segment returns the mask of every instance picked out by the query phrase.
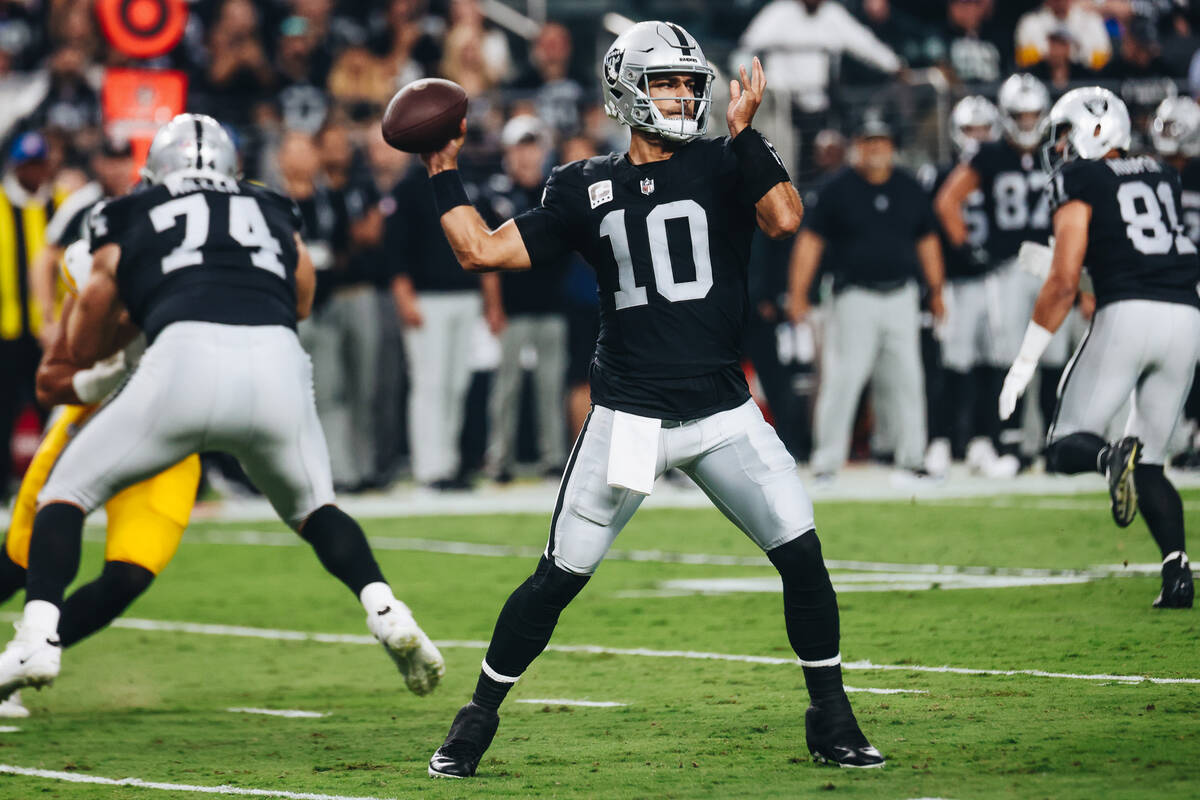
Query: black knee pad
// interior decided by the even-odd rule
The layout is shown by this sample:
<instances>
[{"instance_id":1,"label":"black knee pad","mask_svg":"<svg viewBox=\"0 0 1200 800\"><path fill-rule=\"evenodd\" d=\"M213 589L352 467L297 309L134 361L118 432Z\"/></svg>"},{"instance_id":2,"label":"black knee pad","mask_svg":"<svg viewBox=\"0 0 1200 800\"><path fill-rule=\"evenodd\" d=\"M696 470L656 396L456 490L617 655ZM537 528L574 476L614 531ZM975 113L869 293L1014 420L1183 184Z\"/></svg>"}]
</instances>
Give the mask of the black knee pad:
<instances>
[{"instance_id":1,"label":"black knee pad","mask_svg":"<svg viewBox=\"0 0 1200 800\"><path fill-rule=\"evenodd\" d=\"M106 591L115 599L122 600L126 603L130 603L146 590L154 580L155 574L142 566L120 561L110 561L106 562L99 579L104 585Z\"/></svg>"},{"instance_id":2,"label":"black knee pad","mask_svg":"<svg viewBox=\"0 0 1200 800\"><path fill-rule=\"evenodd\" d=\"M786 586L794 586L810 589L823 584L832 585L823 560L820 542L815 528L778 547L767 552L767 556L780 574Z\"/></svg>"},{"instance_id":3,"label":"black knee pad","mask_svg":"<svg viewBox=\"0 0 1200 800\"><path fill-rule=\"evenodd\" d=\"M563 609L576 597L590 579L590 575L580 575L568 572L556 566L552 560L543 555L529 583L530 588L540 601L553 608Z\"/></svg>"}]
</instances>

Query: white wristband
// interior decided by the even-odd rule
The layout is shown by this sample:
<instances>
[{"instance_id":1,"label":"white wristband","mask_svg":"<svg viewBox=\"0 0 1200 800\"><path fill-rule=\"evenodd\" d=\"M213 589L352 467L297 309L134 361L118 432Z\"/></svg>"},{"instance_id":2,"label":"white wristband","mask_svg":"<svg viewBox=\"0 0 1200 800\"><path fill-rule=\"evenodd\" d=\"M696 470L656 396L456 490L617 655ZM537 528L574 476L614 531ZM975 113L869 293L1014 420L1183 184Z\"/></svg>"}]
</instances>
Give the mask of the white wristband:
<instances>
[{"instance_id":1,"label":"white wristband","mask_svg":"<svg viewBox=\"0 0 1200 800\"><path fill-rule=\"evenodd\" d=\"M1036 364L1053 338L1054 333L1039 325L1031 320L1027 328L1017 357L1018 361L1027 361Z\"/></svg>"},{"instance_id":2,"label":"white wristband","mask_svg":"<svg viewBox=\"0 0 1200 800\"><path fill-rule=\"evenodd\" d=\"M87 369L74 373L71 380L76 394L83 403L90 404L99 402L121 383L127 372L124 354L120 352L115 356L100 362Z\"/></svg>"}]
</instances>

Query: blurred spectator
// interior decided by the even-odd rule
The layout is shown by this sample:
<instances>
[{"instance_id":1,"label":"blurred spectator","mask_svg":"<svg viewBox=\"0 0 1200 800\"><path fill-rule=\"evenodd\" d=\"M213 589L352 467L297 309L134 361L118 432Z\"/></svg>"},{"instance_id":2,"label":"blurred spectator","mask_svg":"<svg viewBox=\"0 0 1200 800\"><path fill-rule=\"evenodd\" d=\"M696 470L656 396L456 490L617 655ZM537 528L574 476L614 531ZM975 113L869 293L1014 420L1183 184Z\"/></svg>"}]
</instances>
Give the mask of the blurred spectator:
<instances>
[{"instance_id":1,"label":"blurred spectator","mask_svg":"<svg viewBox=\"0 0 1200 800\"><path fill-rule=\"evenodd\" d=\"M67 155L90 151L98 142L100 118L99 96L89 83L87 76L88 61L84 50L74 45L62 45L53 52L35 83L29 85L15 100L14 117L9 118L13 125L19 120L21 126L28 129L52 129L66 133L66 143L73 152Z\"/></svg>"},{"instance_id":2,"label":"blurred spectator","mask_svg":"<svg viewBox=\"0 0 1200 800\"><path fill-rule=\"evenodd\" d=\"M325 91L330 65L327 53L321 48L320 43L306 18L294 15L284 19L281 24L275 64L279 86L277 100L285 130L301 130L314 134L321 128L328 112L328 99Z\"/></svg>"},{"instance_id":3,"label":"blurred spectator","mask_svg":"<svg viewBox=\"0 0 1200 800\"><path fill-rule=\"evenodd\" d=\"M262 35L256 10L250 0L225 0L220 9L208 37L210 57L208 68L201 89L206 96L205 108L218 114L223 121L234 125L245 125L251 121L254 106L266 98L274 82L274 76L262 43Z\"/></svg>"},{"instance_id":4,"label":"blurred spectator","mask_svg":"<svg viewBox=\"0 0 1200 800\"><path fill-rule=\"evenodd\" d=\"M1101 80L1160 79L1169 75L1169 66L1160 58L1160 48L1157 35L1152 23L1144 17L1134 17L1126 29L1121 39L1118 52L1099 73Z\"/></svg>"},{"instance_id":5,"label":"blurred spectator","mask_svg":"<svg viewBox=\"0 0 1200 800\"><path fill-rule=\"evenodd\" d=\"M369 20L371 49L382 57L393 78L395 88L434 73L441 57L440 39L444 34L444 20L424 14L424 0L391 0L384 11L378 12Z\"/></svg>"},{"instance_id":6,"label":"blurred spectator","mask_svg":"<svg viewBox=\"0 0 1200 800\"><path fill-rule=\"evenodd\" d=\"M1006 48L1002 47L993 31L989 30L988 22L992 12L991 0L949 0L947 7L947 19L944 37L947 43L947 65L958 79L965 82L991 82L1000 80L1004 69ZM1003 37L1011 39L1008 33L1004 32Z\"/></svg>"},{"instance_id":7,"label":"blurred spectator","mask_svg":"<svg viewBox=\"0 0 1200 800\"><path fill-rule=\"evenodd\" d=\"M821 387L818 399L812 469L818 476L828 479L841 468L848 456L854 417L860 395L868 379L879 381L888 401L887 419L894 426L895 460L898 468L919 476L923 474L926 427L923 372L921 366L918 276L921 272L931 289L931 305L935 318L943 315L941 296L943 267L930 198L912 176L894 167L894 145L890 127L874 114L865 117L856 135L854 168L843 170L823 187L816 205L807 214L793 254L789 306L794 322L807 317L809 289L826 245L835 251L835 294L822 355Z\"/></svg>"},{"instance_id":8,"label":"blurred spectator","mask_svg":"<svg viewBox=\"0 0 1200 800\"><path fill-rule=\"evenodd\" d=\"M378 117L396 90L395 84L386 64L364 47L349 47L337 56L329 75L327 85L329 96L339 110L352 117Z\"/></svg>"},{"instance_id":9,"label":"blurred spectator","mask_svg":"<svg viewBox=\"0 0 1200 800\"><path fill-rule=\"evenodd\" d=\"M7 68L0 72L31 70L40 62L45 52L45 33L43 21L39 17L38 4L20 0L1 0L0 5L0 59L7 63Z\"/></svg>"},{"instance_id":10,"label":"blurred spectator","mask_svg":"<svg viewBox=\"0 0 1200 800\"><path fill-rule=\"evenodd\" d=\"M895 7L891 0L863 0L859 18L875 37L888 46L910 67L926 67L944 60L946 47L943 39L933 30L905 11ZM843 77L850 79L852 64L843 66Z\"/></svg>"},{"instance_id":11,"label":"blurred spectator","mask_svg":"<svg viewBox=\"0 0 1200 800\"><path fill-rule=\"evenodd\" d=\"M471 26L460 26L449 31L444 42L444 51L439 71L442 76L461 85L469 97L474 98L484 94L498 85L500 79L488 69L484 60L484 42L482 30Z\"/></svg>"},{"instance_id":12,"label":"blurred spectator","mask_svg":"<svg viewBox=\"0 0 1200 800\"><path fill-rule=\"evenodd\" d=\"M537 362L533 372L540 473L558 478L565 464L566 429L563 421L568 329L564 308L563 285L568 259L557 262L535 264L529 272L483 275L484 316L492 333L499 338L501 351L489 399L489 422L488 467L495 481L506 483L513 479L525 351L534 350ZM523 115L511 118L502 132L504 173L488 180L480 207L484 219L493 229L520 213L539 205L546 178L546 164L550 148L550 134L545 122L533 116Z\"/></svg>"},{"instance_id":13,"label":"blurred spectator","mask_svg":"<svg viewBox=\"0 0 1200 800\"><path fill-rule=\"evenodd\" d=\"M1015 33L1016 63L1019 68L1028 67L1044 58L1048 52L1050 32L1065 26L1072 36L1072 60L1092 70L1098 70L1104 67L1112 55L1112 47L1103 18L1086 3L1069 0L1045 0L1041 8L1026 13L1019 19Z\"/></svg>"},{"instance_id":14,"label":"blurred spectator","mask_svg":"<svg viewBox=\"0 0 1200 800\"><path fill-rule=\"evenodd\" d=\"M464 404L471 375L470 359L474 327L483 313L478 278L462 269L442 232L426 170L417 163L392 192L385 223L385 249L396 273L391 286L404 328L405 348L409 370L409 433L413 475L417 482L438 490L466 489L470 487L462 470L458 444L464 417Z\"/></svg>"},{"instance_id":15,"label":"blurred spectator","mask_svg":"<svg viewBox=\"0 0 1200 800\"><path fill-rule=\"evenodd\" d=\"M1071 82L1085 81L1095 77L1095 72L1073 61L1071 55L1074 45L1069 29L1061 27L1053 30L1047 35L1047 49L1044 57L1026 71L1047 85L1053 96L1060 95L1070 88Z\"/></svg>"},{"instance_id":16,"label":"blurred spectator","mask_svg":"<svg viewBox=\"0 0 1200 800\"><path fill-rule=\"evenodd\" d=\"M36 403L35 376L41 353L38 340L42 319L31 290L28 242L42 241L47 220L54 210L47 144L39 133L25 132L15 139L8 153L8 168L0 185L0 333L0 499L9 497L12 434L16 419L24 407Z\"/></svg>"},{"instance_id":17,"label":"blurred spectator","mask_svg":"<svg viewBox=\"0 0 1200 800\"><path fill-rule=\"evenodd\" d=\"M506 35L501 31L486 24L479 0L449 0L449 29L446 36L448 49L451 36L460 35L464 31L472 31L474 35L472 39L478 43L478 51L479 63L488 84L493 86L503 82L509 78L512 68L512 63Z\"/></svg>"},{"instance_id":18,"label":"blurred spectator","mask_svg":"<svg viewBox=\"0 0 1200 800\"><path fill-rule=\"evenodd\" d=\"M551 22L542 27L530 53L530 67L512 84L513 88L535 93L536 112L539 117L549 123L562 136L567 136L579 131L581 126L581 108L585 94L582 86L569 75L572 52L572 42L569 30L562 24Z\"/></svg>"},{"instance_id":19,"label":"blurred spectator","mask_svg":"<svg viewBox=\"0 0 1200 800\"><path fill-rule=\"evenodd\" d=\"M749 64L751 54L761 54L768 79L775 90L790 93L793 104L793 121L799 137L799 161L801 174L810 170L811 138L826 125L830 102L829 87L836 61L844 51L859 60L888 74L898 73L902 65L897 55L838 3L827 0L772 0L754 17L742 35L731 63L731 73L737 75L739 64Z\"/></svg>"}]
</instances>

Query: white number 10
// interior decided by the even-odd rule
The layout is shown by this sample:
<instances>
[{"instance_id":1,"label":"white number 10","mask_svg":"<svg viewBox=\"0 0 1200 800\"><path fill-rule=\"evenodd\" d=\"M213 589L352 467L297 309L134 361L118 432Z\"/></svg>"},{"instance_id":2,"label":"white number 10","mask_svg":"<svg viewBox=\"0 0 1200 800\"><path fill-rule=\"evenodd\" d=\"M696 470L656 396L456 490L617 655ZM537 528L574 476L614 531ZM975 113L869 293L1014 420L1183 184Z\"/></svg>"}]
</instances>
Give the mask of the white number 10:
<instances>
[{"instance_id":1,"label":"white number 10","mask_svg":"<svg viewBox=\"0 0 1200 800\"><path fill-rule=\"evenodd\" d=\"M656 206L646 217L647 233L657 292L671 303L705 298L713 286L713 278L706 213L698 203L690 199L676 201ZM600 236L609 238L617 262L619 290L614 294L616 310L648 304L647 289L636 285L625 220L625 209L610 211L602 220L599 229ZM667 238L666 222L673 219L687 219L696 274L695 279L681 282L675 280Z\"/></svg>"}]
</instances>

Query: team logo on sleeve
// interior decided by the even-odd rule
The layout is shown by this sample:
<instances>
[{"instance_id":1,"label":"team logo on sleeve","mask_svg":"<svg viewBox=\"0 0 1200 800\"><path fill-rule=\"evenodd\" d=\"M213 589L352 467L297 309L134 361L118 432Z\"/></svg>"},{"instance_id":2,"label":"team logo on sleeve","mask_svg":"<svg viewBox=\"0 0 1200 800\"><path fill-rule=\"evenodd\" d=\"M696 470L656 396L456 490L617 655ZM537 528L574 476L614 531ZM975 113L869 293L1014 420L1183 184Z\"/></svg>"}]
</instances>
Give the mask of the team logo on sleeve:
<instances>
[{"instance_id":1,"label":"team logo on sleeve","mask_svg":"<svg viewBox=\"0 0 1200 800\"><path fill-rule=\"evenodd\" d=\"M592 184L588 188L589 199L591 209L594 209L603 204L612 201L614 198L612 180L603 180Z\"/></svg>"},{"instance_id":2,"label":"team logo on sleeve","mask_svg":"<svg viewBox=\"0 0 1200 800\"><path fill-rule=\"evenodd\" d=\"M643 178L640 182L640 189L642 194L647 196L653 193L655 188L654 181L652 178Z\"/></svg>"}]
</instances>

